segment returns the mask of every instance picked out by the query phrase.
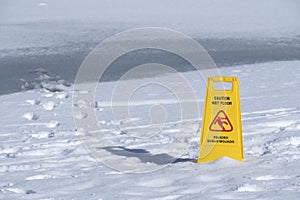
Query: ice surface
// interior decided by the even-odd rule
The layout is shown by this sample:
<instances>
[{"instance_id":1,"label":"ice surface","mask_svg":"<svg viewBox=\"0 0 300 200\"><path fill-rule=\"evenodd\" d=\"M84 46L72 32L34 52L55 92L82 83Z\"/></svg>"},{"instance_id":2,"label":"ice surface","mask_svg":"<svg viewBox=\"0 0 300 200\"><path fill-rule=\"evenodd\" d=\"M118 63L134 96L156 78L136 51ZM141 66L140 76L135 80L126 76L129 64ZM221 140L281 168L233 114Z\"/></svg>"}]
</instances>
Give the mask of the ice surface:
<instances>
[{"instance_id":1,"label":"ice surface","mask_svg":"<svg viewBox=\"0 0 300 200\"><path fill-rule=\"evenodd\" d=\"M35 87L40 87L50 90L63 90L64 83L51 88L47 82L45 74L56 76L57 75L69 82L73 82L76 73L80 65L89 51L106 38L122 31L134 28L151 27L160 27L174 29L194 38L204 46L219 66L250 63L300 59L300 45L299 1L291 0L253 0L249 2L234 0L213 1L209 0L189 0L185 1L175 0L154 0L147 2L142 2L138 0L129 0L125 2L121 0L110 1L104 0L99 1L93 0L82 1L75 0L71 3L67 0L56 0L41 2L34 0L18 0L12 1L2 0L0 4L0 66L1 70L0 77L0 94L18 92L22 89L31 89ZM126 61L131 66L134 59L129 58L117 69L122 69ZM177 66L175 61L172 66L180 70L187 70L181 65ZM41 77L36 78L35 73L43 73ZM137 61L144 61L145 57L138 57Z\"/></svg>"}]
</instances>

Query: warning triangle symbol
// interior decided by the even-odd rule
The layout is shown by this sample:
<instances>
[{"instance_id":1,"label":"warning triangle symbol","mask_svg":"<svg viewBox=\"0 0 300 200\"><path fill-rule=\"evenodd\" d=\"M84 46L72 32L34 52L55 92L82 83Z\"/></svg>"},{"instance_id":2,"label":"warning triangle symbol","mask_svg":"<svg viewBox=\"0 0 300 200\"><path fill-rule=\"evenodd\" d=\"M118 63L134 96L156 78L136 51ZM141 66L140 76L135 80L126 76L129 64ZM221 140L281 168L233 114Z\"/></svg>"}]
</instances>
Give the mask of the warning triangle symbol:
<instances>
[{"instance_id":1,"label":"warning triangle symbol","mask_svg":"<svg viewBox=\"0 0 300 200\"><path fill-rule=\"evenodd\" d=\"M232 124L229 119L225 112L226 111L220 110L217 114L214 119L210 125L209 130L215 132L229 132L233 131L233 127Z\"/></svg>"}]
</instances>

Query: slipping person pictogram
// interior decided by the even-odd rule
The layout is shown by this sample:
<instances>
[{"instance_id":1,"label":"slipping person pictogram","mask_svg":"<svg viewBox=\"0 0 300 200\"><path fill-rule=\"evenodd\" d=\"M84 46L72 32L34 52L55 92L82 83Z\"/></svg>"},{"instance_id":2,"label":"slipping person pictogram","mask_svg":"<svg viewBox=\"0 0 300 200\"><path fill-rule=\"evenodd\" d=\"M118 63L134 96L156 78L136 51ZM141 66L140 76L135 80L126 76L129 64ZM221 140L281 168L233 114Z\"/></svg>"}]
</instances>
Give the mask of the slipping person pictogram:
<instances>
[{"instance_id":1,"label":"slipping person pictogram","mask_svg":"<svg viewBox=\"0 0 300 200\"><path fill-rule=\"evenodd\" d=\"M220 110L217 114L209 127L210 131L219 132L231 132L233 129L233 127L228 117L225 112L226 111Z\"/></svg>"}]
</instances>

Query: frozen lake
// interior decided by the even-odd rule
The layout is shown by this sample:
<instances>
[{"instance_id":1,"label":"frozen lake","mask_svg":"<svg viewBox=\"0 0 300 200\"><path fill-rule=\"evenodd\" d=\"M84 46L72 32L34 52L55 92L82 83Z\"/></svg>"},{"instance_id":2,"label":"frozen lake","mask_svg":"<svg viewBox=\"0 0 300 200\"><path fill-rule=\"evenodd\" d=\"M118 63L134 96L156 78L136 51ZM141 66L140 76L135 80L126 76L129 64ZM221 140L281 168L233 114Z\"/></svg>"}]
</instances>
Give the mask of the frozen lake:
<instances>
[{"instance_id":1,"label":"frozen lake","mask_svg":"<svg viewBox=\"0 0 300 200\"><path fill-rule=\"evenodd\" d=\"M276 0L241 2L234 0L228 0L217 2L204 0L198 1L189 0L184 2L167 0L163 2L157 0L142 3L137 0L130 0L125 3L119 0L113 2L89 0L84 2L75 0L70 3L66 0L38 2L33 0L26 1L18 0L13 2L5 0L1 2L0 35L0 94L3 94L20 91L23 84L36 78L36 74L32 72L40 68L47 70L51 76L58 76L62 79L72 82L81 63L90 50L103 40L119 32L133 28L150 27L162 27L177 30L199 41L209 53L219 67L274 61L300 60L300 24L298 20L300 16L298 11L300 6L298 2L291 0L284 1ZM145 54L133 54L123 57L115 66L106 80L116 80L121 72L125 71L134 65L155 61L167 64L179 71L188 71L192 67L163 52L149 52Z\"/></svg>"},{"instance_id":2,"label":"frozen lake","mask_svg":"<svg viewBox=\"0 0 300 200\"><path fill-rule=\"evenodd\" d=\"M44 22L40 23L33 23L2 25L0 41L1 45L0 50L0 94L3 94L20 91L22 85L33 80L37 75L34 71L41 68L47 71L52 76L59 76L60 78L72 83L79 67L86 56L95 46L106 38L121 31L131 28L138 27L137 25L115 24L108 25L101 23L78 24L70 22ZM253 37L227 37L223 38L194 36L190 35L201 44L208 52L214 60L218 67L225 67L246 64L274 61L300 60L300 36L282 37ZM117 80L120 75L137 65L153 62L163 63L172 67L178 71L188 71L194 68L184 61L168 52L150 50L129 53L123 56L110 66L111 69L108 76L103 80Z\"/></svg>"}]
</instances>

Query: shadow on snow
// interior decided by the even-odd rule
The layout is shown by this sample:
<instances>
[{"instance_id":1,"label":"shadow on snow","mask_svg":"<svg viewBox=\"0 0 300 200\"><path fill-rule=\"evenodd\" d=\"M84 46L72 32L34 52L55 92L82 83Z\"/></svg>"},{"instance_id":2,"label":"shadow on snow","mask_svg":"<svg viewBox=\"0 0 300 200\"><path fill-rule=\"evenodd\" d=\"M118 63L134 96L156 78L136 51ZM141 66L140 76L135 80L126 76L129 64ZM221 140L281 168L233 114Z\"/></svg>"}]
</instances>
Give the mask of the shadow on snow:
<instances>
[{"instance_id":1,"label":"shadow on snow","mask_svg":"<svg viewBox=\"0 0 300 200\"><path fill-rule=\"evenodd\" d=\"M111 146L107 147L101 148L115 155L117 155L127 157L133 157L138 158L141 162L146 163L154 163L158 165L163 165L171 163L191 162L195 160L196 159L184 158L178 158L171 156L167 154L158 154L154 155L152 154L148 151L144 149L130 149L125 147L119 146Z\"/></svg>"}]
</instances>

